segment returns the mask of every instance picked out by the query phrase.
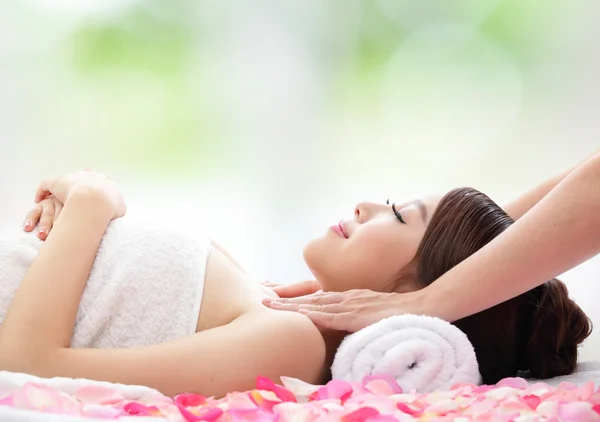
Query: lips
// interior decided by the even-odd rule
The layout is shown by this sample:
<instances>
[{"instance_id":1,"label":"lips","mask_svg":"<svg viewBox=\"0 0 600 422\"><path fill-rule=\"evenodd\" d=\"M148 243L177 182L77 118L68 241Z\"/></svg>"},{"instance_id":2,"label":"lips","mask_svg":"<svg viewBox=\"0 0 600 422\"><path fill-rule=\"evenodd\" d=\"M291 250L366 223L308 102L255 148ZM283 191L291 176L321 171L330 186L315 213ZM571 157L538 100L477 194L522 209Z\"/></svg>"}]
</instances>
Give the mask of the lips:
<instances>
[{"instance_id":1,"label":"lips","mask_svg":"<svg viewBox=\"0 0 600 422\"><path fill-rule=\"evenodd\" d=\"M348 235L344 226L344 220L341 220L338 224L338 226L341 232L346 239L348 238Z\"/></svg>"}]
</instances>

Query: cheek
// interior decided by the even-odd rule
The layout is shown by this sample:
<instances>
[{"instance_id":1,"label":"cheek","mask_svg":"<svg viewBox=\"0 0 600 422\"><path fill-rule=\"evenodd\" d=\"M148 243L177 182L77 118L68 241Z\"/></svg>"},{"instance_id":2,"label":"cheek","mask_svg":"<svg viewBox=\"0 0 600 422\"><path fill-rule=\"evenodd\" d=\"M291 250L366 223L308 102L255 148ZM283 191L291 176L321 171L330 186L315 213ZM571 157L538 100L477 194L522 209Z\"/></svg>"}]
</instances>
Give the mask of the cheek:
<instances>
[{"instance_id":1,"label":"cheek","mask_svg":"<svg viewBox=\"0 0 600 422\"><path fill-rule=\"evenodd\" d=\"M395 233L388 231L377 231L360 233L362 236L352 239L355 243L349 253L349 260L358 264L361 268L355 269L364 273L378 274L380 279L384 278L388 280L393 277L403 268L412 261L416 253L418 246L418 240L411 232L407 231Z\"/></svg>"}]
</instances>

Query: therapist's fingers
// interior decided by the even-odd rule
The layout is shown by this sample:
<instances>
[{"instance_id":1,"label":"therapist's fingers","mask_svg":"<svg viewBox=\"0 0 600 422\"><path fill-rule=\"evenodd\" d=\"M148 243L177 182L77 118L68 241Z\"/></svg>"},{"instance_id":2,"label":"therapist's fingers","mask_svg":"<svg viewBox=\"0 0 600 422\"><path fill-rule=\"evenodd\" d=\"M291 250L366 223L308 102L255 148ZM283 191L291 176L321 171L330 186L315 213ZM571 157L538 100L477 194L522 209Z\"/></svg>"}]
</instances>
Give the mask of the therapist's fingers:
<instances>
[{"instance_id":1,"label":"therapist's fingers","mask_svg":"<svg viewBox=\"0 0 600 422\"><path fill-rule=\"evenodd\" d=\"M315 280L308 280L302 282L286 285L274 286L273 291L281 298L294 298L309 295L318 292L321 288L320 284Z\"/></svg>"},{"instance_id":2,"label":"therapist's fingers","mask_svg":"<svg viewBox=\"0 0 600 422\"><path fill-rule=\"evenodd\" d=\"M346 312L350 310L348 307L338 303L324 304L301 304L289 302L283 303L275 302L271 302L269 306L271 309L279 310L301 312L305 311L309 312L332 313L341 313Z\"/></svg>"},{"instance_id":3,"label":"therapist's fingers","mask_svg":"<svg viewBox=\"0 0 600 422\"><path fill-rule=\"evenodd\" d=\"M320 327L338 331L355 332L361 329L362 327L358 321L355 314L352 312L338 313L332 313L320 311L314 311L302 309L299 312L305 315L316 325Z\"/></svg>"},{"instance_id":4,"label":"therapist's fingers","mask_svg":"<svg viewBox=\"0 0 600 422\"><path fill-rule=\"evenodd\" d=\"M286 304L293 304L298 305L302 304L311 305L320 305L338 303L344 300L344 296L342 292L318 292L302 296L294 297L266 298L262 300L264 305L271 307L272 303L275 306Z\"/></svg>"}]
</instances>

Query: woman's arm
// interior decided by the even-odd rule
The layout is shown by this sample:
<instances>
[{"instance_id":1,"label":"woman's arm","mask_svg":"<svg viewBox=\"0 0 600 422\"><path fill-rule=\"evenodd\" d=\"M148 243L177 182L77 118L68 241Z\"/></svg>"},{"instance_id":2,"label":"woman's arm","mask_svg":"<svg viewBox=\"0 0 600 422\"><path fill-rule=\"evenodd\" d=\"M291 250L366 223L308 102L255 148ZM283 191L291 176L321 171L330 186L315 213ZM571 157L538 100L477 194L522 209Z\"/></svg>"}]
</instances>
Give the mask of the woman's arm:
<instances>
[{"instance_id":1,"label":"woman's arm","mask_svg":"<svg viewBox=\"0 0 600 422\"><path fill-rule=\"evenodd\" d=\"M255 387L258 374L278 382L281 375L297 378L313 384L318 384L325 365L325 345L320 332L308 318L296 313L279 313L275 315L267 311L243 316L224 326L204 331L172 341L152 346L126 349L80 349L76 348L44 349L39 355L45 355L44 359L37 359L28 364L28 373L44 377L61 377L84 378L117 383L150 386L170 397L187 391L209 396L223 397L228 392L249 390Z\"/></svg>"},{"instance_id":2,"label":"woman's arm","mask_svg":"<svg viewBox=\"0 0 600 422\"><path fill-rule=\"evenodd\" d=\"M597 151L580 163L564 172L553 177L545 181L531 190L520 196L515 200L503 207L506 213L515 220L519 219L531 209L564 179L576 169L594 156L595 154L600 153L600 150Z\"/></svg>"},{"instance_id":3,"label":"woman's arm","mask_svg":"<svg viewBox=\"0 0 600 422\"><path fill-rule=\"evenodd\" d=\"M148 385L170 395L188 391L210 395L223 395L228 391L249 389L255 386L256 375L274 378L284 375L301 378L311 382L317 382L324 365L325 347L319 330L304 316L290 313L274 315L267 311L242 317L227 325L156 346L127 349L69 349L72 337L77 309L101 239L109 222L115 215L115 207L93 194L73 194L65 202L65 207L18 289L0 331L0 369L28 373L45 377L60 376L101 380L130 384Z\"/></svg>"},{"instance_id":4,"label":"woman's arm","mask_svg":"<svg viewBox=\"0 0 600 422\"><path fill-rule=\"evenodd\" d=\"M528 212L503 233L475 254L464 261L417 294L419 306L411 305L424 313L452 321L474 314L525 292L593 257L600 252L600 153L597 153L570 174ZM400 295L396 299L399 312L409 308Z\"/></svg>"},{"instance_id":5,"label":"woman's arm","mask_svg":"<svg viewBox=\"0 0 600 422\"><path fill-rule=\"evenodd\" d=\"M76 315L83 290L94 260L97 248L114 211L104 202L99 200L92 194L83 193L70 196L54 229L27 272L16 293L0 330L0 365L6 369L5 359L12 360L16 353L27 361L46 358L43 354L46 350L70 346ZM28 367L20 366L12 369L28 372Z\"/></svg>"}]
</instances>

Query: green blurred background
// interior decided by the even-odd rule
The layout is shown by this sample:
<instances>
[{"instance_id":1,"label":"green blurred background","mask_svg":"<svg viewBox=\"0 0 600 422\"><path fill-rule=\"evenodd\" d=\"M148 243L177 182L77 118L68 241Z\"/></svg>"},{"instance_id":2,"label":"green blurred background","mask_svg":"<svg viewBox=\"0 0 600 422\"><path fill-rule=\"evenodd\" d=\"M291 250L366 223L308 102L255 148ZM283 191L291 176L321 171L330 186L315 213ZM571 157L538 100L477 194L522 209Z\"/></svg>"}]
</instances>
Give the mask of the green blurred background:
<instances>
[{"instance_id":1,"label":"green blurred background","mask_svg":"<svg viewBox=\"0 0 600 422\"><path fill-rule=\"evenodd\" d=\"M302 245L341 218L351 216L355 202L365 199L409 198L464 185L475 186L502 203L579 160L597 148L600 54L597 46L600 3L595 0L556 1L540 0L338 0L172 1L143 0L4 0L0 5L0 173L5 181L0 189L5 199L0 215L4 224L18 226L38 179L80 167L104 170L123 183L132 214L188 224L192 231L206 226L259 278L285 283L311 277L301 258ZM599 296L600 261L593 261L565 275L573 294L594 319L593 298ZM587 343L585 357L600 348L600 333Z\"/></svg>"}]
</instances>

